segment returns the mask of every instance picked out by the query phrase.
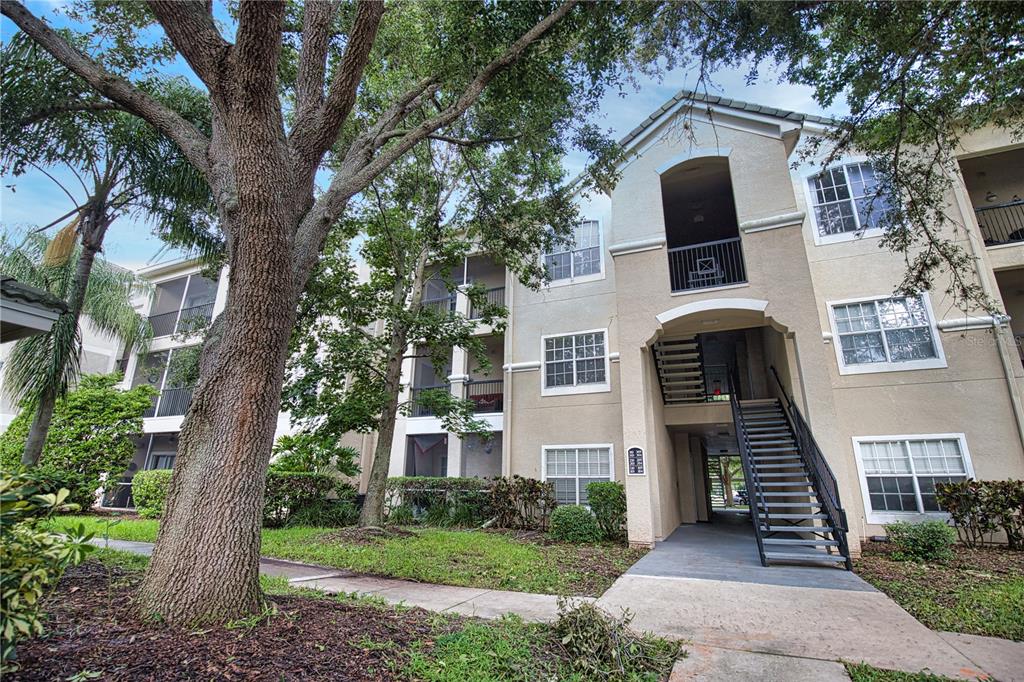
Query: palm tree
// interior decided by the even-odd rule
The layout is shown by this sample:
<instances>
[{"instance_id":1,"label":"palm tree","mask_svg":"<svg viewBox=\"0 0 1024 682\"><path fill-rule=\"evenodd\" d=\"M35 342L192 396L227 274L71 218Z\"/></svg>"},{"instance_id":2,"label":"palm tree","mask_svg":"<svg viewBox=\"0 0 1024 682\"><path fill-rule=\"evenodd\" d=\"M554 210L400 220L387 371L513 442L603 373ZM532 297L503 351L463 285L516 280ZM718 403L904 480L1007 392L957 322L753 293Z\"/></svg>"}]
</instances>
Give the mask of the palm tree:
<instances>
[{"instance_id":1,"label":"palm tree","mask_svg":"<svg viewBox=\"0 0 1024 682\"><path fill-rule=\"evenodd\" d=\"M82 347L81 315L86 315L101 334L120 340L128 350L136 346L143 353L152 335L148 320L134 309L131 298L147 291L149 285L131 272L100 258L93 259L83 296L76 296L77 273L82 261L82 246L75 247L61 262L55 263L45 257L51 241L41 234L32 234L19 247L13 247L6 236L0 238L0 271L24 283L44 289L69 303L69 309L59 316L49 333L28 337L17 341L7 361L3 391L13 400L33 407L35 412L22 460L23 465L31 466L37 463L44 444L56 401L77 381Z\"/></svg>"}]
</instances>

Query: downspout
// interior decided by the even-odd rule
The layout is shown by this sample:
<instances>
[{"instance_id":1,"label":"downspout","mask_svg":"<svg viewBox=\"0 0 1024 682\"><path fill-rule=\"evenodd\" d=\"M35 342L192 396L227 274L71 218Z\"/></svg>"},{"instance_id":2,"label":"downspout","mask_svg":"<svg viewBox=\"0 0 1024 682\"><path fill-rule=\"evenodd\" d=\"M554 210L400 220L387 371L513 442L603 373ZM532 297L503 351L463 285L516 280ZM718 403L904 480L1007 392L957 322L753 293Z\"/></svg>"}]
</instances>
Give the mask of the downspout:
<instances>
[{"instance_id":1,"label":"downspout","mask_svg":"<svg viewBox=\"0 0 1024 682\"><path fill-rule=\"evenodd\" d=\"M507 324L505 329L506 339L503 350L504 357L503 370L507 377L507 385L504 391L503 405L504 409L503 420L502 447L502 476L507 478L511 476L512 428L513 412L512 408L513 382L514 372L510 369L504 369L511 364L511 359L514 355L512 347L515 339L513 332L514 318L514 309L513 305L514 293L514 280L510 277L506 267L506 280L505 284L506 300L506 308L508 312Z\"/></svg>"},{"instance_id":2,"label":"downspout","mask_svg":"<svg viewBox=\"0 0 1024 682\"><path fill-rule=\"evenodd\" d=\"M998 319L993 319L993 331L996 348L1000 359L1015 419L1020 444L1024 449L1024 408L1013 371L1014 367L1013 359L1005 344L1005 322L1001 324ZM983 293L990 299L994 299L992 286L987 275L987 268L982 267L983 259L975 242L975 235L980 233L973 207L965 202L966 188L961 173L957 172L954 192L959 210L965 218L965 224L975 229L966 229L969 248Z\"/></svg>"}]
</instances>

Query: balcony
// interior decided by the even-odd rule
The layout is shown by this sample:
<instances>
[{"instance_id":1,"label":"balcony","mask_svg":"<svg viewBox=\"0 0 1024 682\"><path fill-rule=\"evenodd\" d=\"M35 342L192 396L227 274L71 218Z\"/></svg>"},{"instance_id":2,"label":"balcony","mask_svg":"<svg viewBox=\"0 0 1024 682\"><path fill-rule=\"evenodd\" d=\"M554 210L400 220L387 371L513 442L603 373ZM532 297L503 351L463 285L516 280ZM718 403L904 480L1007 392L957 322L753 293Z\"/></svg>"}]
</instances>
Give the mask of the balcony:
<instances>
[{"instance_id":1,"label":"balcony","mask_svg":"<svg viewBox=\"0 0 1024 682\"><path fill-rule=\"evenodd\" d=\"M489 289L485 293L485 299L487 304L491 306L505 306L505 287L498 287ZM483 316L475 304L471 304L470 319L479 319Z\"/></svg>"},{"instance_id":2,"label":"balcony","mask_svg":"<svg viewBox=\"0 0 1024 682\"><path fill-rule=\"evenodd\" d=\"M153 398L153 407L146 411L143 416L147 418L160 417L181 416L186 413L191 403L193 388L189 387L166 388Z\"/></svg>"},{"instance_id":3,"label":"balcony","mask_svg":"<svg viewBox=\"0 0 1024 682\"><path fill-rule=\"evenodd\" d=\"M975 214L986 246L992 246L1024 241L1024 200L1017 200L994 205L974 208Z\"/></svg>"},{"instance_id":4,"label":"balcony","mask_svg":"<svg viewBox=\"0 0 1024 682\"><path fill-rule=\"evenodd\" d=\"M501 413L503 409L503 380L487 380L483 381L468 381L465 385L465 398L474 402L475 406L474 412L478 414L491 413Z\"/></svg>"},{"instance_id":5,"label":"balcony","mask_svg":"<svg viewBox=\"0 0 1024 682\"><path fill-rule=\"evenodd\" d=\"M150 316L149 321L152 328L154 337L168 336L173 334L197 332L202 327L209 323L212 317L214 302L190 307L166 313Z\"/></svg>"},{"instance_id":6,"label":"balcony","mask_svg":"<svg viewBox=\"0 0 1024 682\"><path fill-rule=\"evenodd\" d=\"M671 290L675 292L696 290L747 282L740 237L719 240L668 249Z\"/></svg>"},{"instance_id":7,"label":"balcony","mask_svg":"<svg viewBox=\"0 0 1024 682\"><path fill-rule=\"evenodd\" d=\"M415 417L427 417L436 416L431 405L420 404L420 396L427 391L435 391L440 390L449 391L451 387L447 384L438 384L436 385L431 385L415 387L410 390L410 397L412 404L410 416Z\"/></svg>"},{"instance_id":8,"label":"balcony","mask_svg":"<svg viewBox=\"0 0 1024 682\"><path fill-rule=\"evenodd\" d=\"M457 298L455 292L445 296L426 298L421 299L421 307L424 309L432 309L442 314L454 313L456 309L456 302Z\"/></svg>"}]
</instances>

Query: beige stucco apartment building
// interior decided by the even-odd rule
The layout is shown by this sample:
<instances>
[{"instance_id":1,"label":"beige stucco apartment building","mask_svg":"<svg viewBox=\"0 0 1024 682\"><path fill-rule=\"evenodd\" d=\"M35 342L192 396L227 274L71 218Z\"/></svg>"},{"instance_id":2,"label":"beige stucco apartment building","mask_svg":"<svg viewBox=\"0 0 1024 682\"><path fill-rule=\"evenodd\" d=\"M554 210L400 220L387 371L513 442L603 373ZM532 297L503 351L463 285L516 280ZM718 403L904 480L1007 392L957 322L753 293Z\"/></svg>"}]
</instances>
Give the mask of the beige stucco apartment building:
<instances>
[{"instance_id":1,"label":"beige stucco apartment building","mask_svg":"<svg viewBox=\"0 0 1024 682\"><path fill-rule=\"evenodd\" d=\"M753 411L770 399L791 396L833 474L849 528L850 551L892 519L924 519L936 514L934 482L969 477L995 479L1024 477L1023 371L1017 346L1024 324L1024 146L995 131L965 139L947 209L950 234L976 257L978 282L1010 317L964 311L944 293L944 281L918 298L892 297L905 269L904 259L879 246L878 215L885 209L865 158L845 158L822 171L820 160L799 161L801 144L828 124L823 119L717 98L702 98L695 104L681 93L640 125L624 141L630 153L612 194L580 198L584 218L570 250L545 256L552 282L538 291L522 286L486 258L468 258L462 281L483 283L511 312L504 332L483 329L494 366L486 374L456 348L449 367L435 368L423 361L406 361L407 399L426 386L450 385L454 393L474 399L495 433L492 439L458 438L417 408L399 422L392 448L391 475L518 475L554 480L560 502L583 502L586 482L611 478L626 484L629 541L645 546L667 537L681 524L710 519L708 461L739 450L731 404L730 371L739 378L736 393ZM464 293L439 289L426 302L473 315ZM782 487L781 504L797 506Z\"/></svg>"}]
</instances>

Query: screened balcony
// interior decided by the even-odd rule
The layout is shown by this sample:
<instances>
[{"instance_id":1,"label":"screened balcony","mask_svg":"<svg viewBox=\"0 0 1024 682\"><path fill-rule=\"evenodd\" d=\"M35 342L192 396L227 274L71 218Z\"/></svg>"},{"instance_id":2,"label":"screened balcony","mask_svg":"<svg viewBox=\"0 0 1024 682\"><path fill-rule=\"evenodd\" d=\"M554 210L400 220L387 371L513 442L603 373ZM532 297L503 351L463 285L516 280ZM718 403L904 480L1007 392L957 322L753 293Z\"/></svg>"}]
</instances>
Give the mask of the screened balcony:
<instances>
[{"instance_id":1,"label":"screened balcony","mask_svg":"<svg viewBox=\"0 0 1024 682\"><path fill-rule=\"evenodd\" d=\"M209 323L212 317L217 287L216 283L197 274L194 274L157 284L149 319L155 337L194 333L199 331Z\"/></svg>"}]
</instances>

